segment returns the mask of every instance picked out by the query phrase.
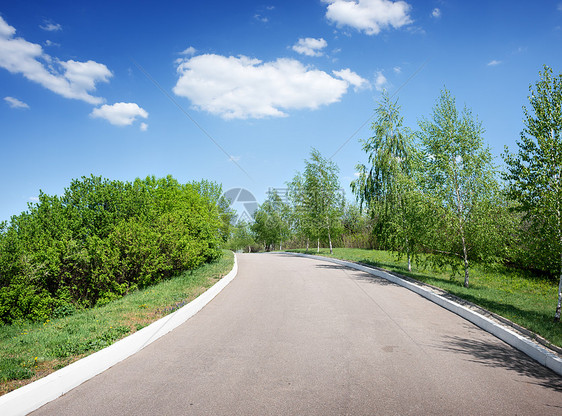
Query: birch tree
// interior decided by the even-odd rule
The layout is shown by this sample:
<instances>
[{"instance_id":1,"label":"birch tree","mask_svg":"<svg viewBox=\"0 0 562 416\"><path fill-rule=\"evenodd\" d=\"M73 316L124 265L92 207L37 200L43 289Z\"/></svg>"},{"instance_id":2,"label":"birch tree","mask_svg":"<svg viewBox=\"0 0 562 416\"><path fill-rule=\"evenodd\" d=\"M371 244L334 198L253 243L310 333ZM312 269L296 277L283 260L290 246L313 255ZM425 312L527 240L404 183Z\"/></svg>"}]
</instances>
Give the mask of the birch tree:
<instances>
[{"instance_id":1,"label":"birch tree","mask_svg":"<svg viewBox=\"0 0 562 416\"><path fill-rule=\"evenodd\" d=\"M515 153L510 153L507 147L504 154L507 170L504 177L508 182L509 195L520 204L519 208L531 224L530 245L551 260L547 262L548 270L559 275L558 299L554 319L559 323L562 306L562 136L562 74L554 75L552 68L545 66L535 86L530 85L529 108L524 108L524 128L517 143L519 150Z\"/></svg>"},{"instance_id":2,"label":"birch tree","mask_svg":"<svg viewBox=\"0 0 562 416\"><path fill-rule=\"evenodd\" d=\"M357 165L359 177L351 183L351 188L361 205L366 205L371 213L377 218L376 234L378 240L383 242L389 248L407 254L408 270L411 271L411 259L415 249L415 240L420 234L416 226L417 215L420 211L421 205L419 199L420 195L415 195L416 189L414 170L416 155L413 145L413 133L403 126L403 119L400 114L400 107L385 93L376 111L377 117L371 127L373 131L373 136L363 142L363 149L368 155L369 167L362 164Z\"/></svg>"},{"instance_id":3,"label":"birch tree","mask_svg":"<svg viewBox=\"0 0 562 416\"><path fill-rule=\"evenodd\" d=\"M310 160L305 160L305 168L303 176L304 181L303 185L304 201L309 222L313 228L317 242L317 250L319 251L321 239L326 238L328 241L331 255L333 252L332 238L339 230L341 226L341 217L343 210L344 201L338 177L339 169L335 163L322 157L318 150L312 148Z\"/></svg>"},{"instance_id":4,"label":"birch tree","mask_svg":"<svg viewBox=\"0 0 562 416\"><path fill-rule=\"evenodd\" d=\"M464 286L469 287L469 258L476 247L487 246L481 242L493 231L482 226L487 220L487 208L495 205L489 202L497 195L498 188L490 150L484 145L482 137L484 130L481 124L466 107L461 113L457 109L455 99L448 90L444 88L434 107L431 121L423 118L419 123L420 130L419 135L424 160L423 175L423 183L425 190L437 203L438 212L434 213L440 218L442 230L436 230L431 248L433 252L461 261L464 269Z\"/></svg>"},{"instance_id":5,"label":"birch tree","mask_svg":"<svg viewBox=\"0 0 562 416\"><path fill-rule=\"evenodd\" d=\"M268 251L272 249L277 245L282 249L282 243L290 238L290 229L288 219L288 207L282 201L275 191L269 194L267 200L258 208L254 214L254 221L250 227L255 236L256 241L260 242L264 245L264 249Z\"/></svg>"}]
</instances>

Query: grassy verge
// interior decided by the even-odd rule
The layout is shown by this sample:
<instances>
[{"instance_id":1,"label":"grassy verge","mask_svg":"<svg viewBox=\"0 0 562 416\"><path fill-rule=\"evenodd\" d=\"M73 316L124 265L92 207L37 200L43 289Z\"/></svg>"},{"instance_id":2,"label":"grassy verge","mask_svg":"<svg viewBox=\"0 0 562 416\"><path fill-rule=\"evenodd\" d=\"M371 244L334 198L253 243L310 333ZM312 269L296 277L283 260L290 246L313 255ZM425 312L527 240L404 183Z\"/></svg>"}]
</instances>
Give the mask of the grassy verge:
<instances>
[{"instance_id":1,"label":"grassy verge","mask_svg":"<svg viewBox=\"0 0 562 416\"><path fill-rule=\"evenodd\" d=\"M85 310L63 318L50 320L42 323L28 323L0 326L0 395L45 376L73 362L105 347L122 338L142 328L181 307L201 294L231 270L233 265L233 257L231 252L225 250L220 259L191 272L186 272L176 277L146 289L137 291L102 307Z\"/></svg>"},{"instance_id":2,"label":"grassy verge","mask_svg":"<svg viewBox=\"0 0 562 416\"><path fill-rule=\"evenodd\" d=\"M405 258L400 259L391 252L361 249L336 248L333 255L328 254L330 250L308 251L308 254L318 254L324 256L364 263L389 270L441 288L459 297L478 305L536 333L555 345L562 347L562 324L553 322L557 299L557 282L543 278L531 276L521 271L515 270L499 265L487 266L475 264L470 269L470 288L466 289L460 276L453 277L451 269L439 270L424 269L413 267L412 273L408 272ZM287 250L296 252L307 253L306 250Z\"/></svg>"}]
</instances>

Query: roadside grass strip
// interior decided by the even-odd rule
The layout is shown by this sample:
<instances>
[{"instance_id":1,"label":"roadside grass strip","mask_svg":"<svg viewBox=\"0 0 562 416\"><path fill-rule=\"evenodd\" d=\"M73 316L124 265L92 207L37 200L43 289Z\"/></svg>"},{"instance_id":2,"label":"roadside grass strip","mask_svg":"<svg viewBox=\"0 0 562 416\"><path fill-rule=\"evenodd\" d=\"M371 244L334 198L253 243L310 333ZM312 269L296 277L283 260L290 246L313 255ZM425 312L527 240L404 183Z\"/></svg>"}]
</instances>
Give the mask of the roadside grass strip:
<instances>
[{"instance_id":1,"label":"roadside grass strip","mask_svg":"<svg viewBox=\"0 0 562 416\"><path fill-rule=\"evenodd\" d=\"M232 252L224 250L220 259L150 287L130 293L122 298L101 307L79 311L69 316L56 319L49 319L42 323L25 323L0 326L0 395L0 410L6 396L16 393L25 388L27 384L43 380L46 376L70 365L76 365L86 357L115 344L120 339L128 339L139 334L152 332L149 340L144 340L134 347L137 351L173 328L168 321L177 321L176 315L182 316L181 311L207 291L235 268L235 260ZM109 357L107 363L114 359Z\"/></svg>"}]
</instances>

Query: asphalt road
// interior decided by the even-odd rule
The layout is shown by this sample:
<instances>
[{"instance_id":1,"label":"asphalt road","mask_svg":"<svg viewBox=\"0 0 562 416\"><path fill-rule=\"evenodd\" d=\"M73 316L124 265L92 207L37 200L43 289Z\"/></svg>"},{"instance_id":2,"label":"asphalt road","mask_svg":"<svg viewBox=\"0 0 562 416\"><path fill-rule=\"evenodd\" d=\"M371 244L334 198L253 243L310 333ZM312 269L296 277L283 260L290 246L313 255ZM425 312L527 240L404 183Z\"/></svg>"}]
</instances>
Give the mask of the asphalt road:
<instances>
[{"instance_id":1,"label":"asphalt road","mask_svg":"<svg viewBox=\"0 0 562 416\"><path fill-rule=\"evenodd\" d=\"M187 322L133 356L36 411L33 415L392 415L442 414L446 415L562 415L562 379L506 344L446 310L401 287L358 271L325 262L282 254L240 254L238 275L211 303Z\"/></svg>"}]
</instances>

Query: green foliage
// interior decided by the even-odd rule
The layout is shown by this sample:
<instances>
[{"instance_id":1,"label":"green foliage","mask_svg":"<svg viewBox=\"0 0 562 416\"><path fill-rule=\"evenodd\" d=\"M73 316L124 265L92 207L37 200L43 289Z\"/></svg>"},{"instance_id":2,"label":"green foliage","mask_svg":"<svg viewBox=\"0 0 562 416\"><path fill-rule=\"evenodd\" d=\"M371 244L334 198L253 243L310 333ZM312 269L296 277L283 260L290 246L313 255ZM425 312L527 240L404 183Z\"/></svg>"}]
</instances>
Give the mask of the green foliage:
<instances>
[{"instance_id":1,"label":"green foliage","mask_svg":"<svg viewBox=\"0 0 562 416\"><path fill-rule=\"evenodd\" d=\"M545 66L538 82L529 88L531 93L529 97L530 109L524 108L524 121L525 127L518 142L519 150L514 155L507 148L503 156L508 169L504 176L508 183L509 196L519 203L517 209L523 212L527 227L521 237L528 251L539 255L523 257L528 266L542 270L554 275L558 273L560 277L559 293L555 319L559 321L562 304L562 128L562 74L555 76L551 67Z\"/></svg>"},{"instance_id":2,"label":"green foliage","mask_svg":"<svg viewBox=\"0 0 562 416\"><path fill-rule=\"evenodd\" d=\"M219 256L219 246L224 239L224 217L229 215L220 204L220 186L204 181L182 185L170 176L160 179L148 177L144 180L136 179L133 183L109 180L92 176L73 181L61 197L47 195L41 192L38 203L30 205L28 211L12 218L9 224L2 224L0 236L0 321L7 323L24 319L38 320L76 308L105 304L139 287L145 287L186 269L192 269Z\"/></svg>"},{"instance_id":3,"label":"green foliage","mask_svg":"<svg viewBox=\"0 0 562 416\"><path fill-rule=\"evenodd\" d=\"M249 224L244 221L239 221L233 228L231 237L228 242L227 247L235 251L242 250L248 250L248 252L252 251L252 246L256 243Z\"/></svg>"},{"instance_id":4,"label":"green foliage","mask_svg":"<svg viewBox=\"0 0 562 416\"><path fill-rule=\"evenodd\" d=\"M478 248L492 247L493 240L497 238L497 227L489 227L490 210L495 208L499 190L490 150L483 143L482 135L484 131L481 125L466 107L461 113L457 110L454 97L445 88L434 107L432 120L421 120L419 136L423 153L422 185L426 194L434 201L435 213L439 222L439 232L433 234L430 248L434 252L445 256L454 262L456 258L462 262L464 269L464 283L467 288L469 284L469 258L477 256L483 257L487 253L483 251L477 252Z\"/></svg>"},{"instance_id":5,"label":"green foliage","mask_svg":"<svg viewBox=\"0 0 562 416\"><path fill-rule=\"evenodd\" d=\"M332 249L332 240L341 234L341 217L343 213L344 201L338 177L339 169L335 163L322 157L318 150L312 148L310 160L305 160L305 169L303 174L298 173L288 185L289 189L289 197L293 214L293 225L297 234L309 240L316 240L319 248L320 241L327 241Z\"/></svg>"},{"instance_id":6,"label":"green foliage","mask_svg":"<svg viewBox=\"0 0 562 416\"><path fill-rule=\"evenodd\" d=\"M411 263L411 258L419 250L419 239L424 236L423 230L426 229L423 197L416 182L419 164L419 157L414 146L412 133L403 126L403 119L400 115L400 107L384 93L382 100L376 110L377 118L371 127L375 135L363 142L363 150L367 153L370 166L361 165L356 166L360 177L351 183L351 188L361 205L366 205L370 213L377 221L373 231L378 241L386 247L407 255L409 267Z\"/></svg>"},{"instance_id":7,"label":"green foliage","mask_svg":"<svg viewBox=\"0 0 562 416\"><path fill-rule=\"evenodd\" d=\"M290 235L289 214L289 208L280 198L276 192L271 192L267 199L258 209L254 214L254 223L251 224L250 229L254 235L255 241L261 243L266 250L274 249L276 244L282 246L282 243L289 239Z\"/></svg>"}]
</instances>

